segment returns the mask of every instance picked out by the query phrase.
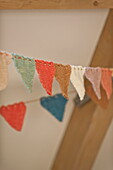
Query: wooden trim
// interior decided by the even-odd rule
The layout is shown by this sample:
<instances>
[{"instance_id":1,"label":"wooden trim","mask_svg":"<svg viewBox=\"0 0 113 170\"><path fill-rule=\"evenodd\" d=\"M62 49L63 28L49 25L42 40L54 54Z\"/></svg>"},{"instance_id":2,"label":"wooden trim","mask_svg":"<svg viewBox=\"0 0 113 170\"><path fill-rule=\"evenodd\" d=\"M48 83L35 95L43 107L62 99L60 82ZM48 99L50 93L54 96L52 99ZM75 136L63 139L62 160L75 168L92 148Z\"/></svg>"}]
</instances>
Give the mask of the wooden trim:
<instances>
[{"instance_id":1,"label":"wooden trim","mask_svg":"<svg viewBox=\"0 0 113 170\"><path fill-rule=\"evenodd\" d=\"M60 147L55 160L54 163L52 170L91 170L94 162L98 153L100 147L113 117L113 95L108 108L108 109L104 110L92 102L92 101L80 108L75 108L73 112L72 116L66 131ZM91 62L91 66L104 66L113 67L113 14L113 10L110 10L108 17L101 35L94 54L93 58Z\"/></svg>"},{"instance_id":2,"label":"wooden trim","mask_svg":"<svg viewBox=\"0 0 113 170\"><path fill-rule=\"evenodd\" d=\"M107 8L113 8L113 0L0 0L0 9L84 9Z\"/></svg>"}]
</instances>

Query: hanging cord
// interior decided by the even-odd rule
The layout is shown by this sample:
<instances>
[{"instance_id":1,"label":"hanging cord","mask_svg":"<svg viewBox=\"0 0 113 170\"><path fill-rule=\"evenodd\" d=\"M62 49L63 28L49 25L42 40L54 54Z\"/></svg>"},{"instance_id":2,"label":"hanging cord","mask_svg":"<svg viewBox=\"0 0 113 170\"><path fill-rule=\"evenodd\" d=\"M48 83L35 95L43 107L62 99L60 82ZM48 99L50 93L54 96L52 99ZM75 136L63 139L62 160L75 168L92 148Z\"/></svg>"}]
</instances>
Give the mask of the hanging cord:
<instances>
[{"instance_id":1,"label":"hanging cord","mask_svg":"<svg viewBox=\"0 0 113 170\"><path fill-rule=\"evenodd\" d=\"M43 98L42 97L35 99L26 101L23 103L27 104L32 103L39 101L41 100L39 99ZM72 90L67 93L71 94L75 92L77 91L74 90ZM43 97L48 97L49 96L45 96ZM57 95L55 94L51 96ZM58 94L58 93L57 92L57 94Z\"/></svg>"},{"instance_id":2,"label":"hanging cord","mask_svg":"<svg viewBox=\"0 0 113 170\"><path fill-rule=\"evenodd\" d=\"M22 56L25 57L25 60L28 59L30 60L30 58L32 59L36 59L38 58L34 58L26 56L15 53L3 51L4 50L0 50L0 54L3 54L4 53L8 56L12 56L12 58L18 57L20 60ZM113 68L107 68L112 71L112 78L113 76Z\"/></svg>"}]
</instances>

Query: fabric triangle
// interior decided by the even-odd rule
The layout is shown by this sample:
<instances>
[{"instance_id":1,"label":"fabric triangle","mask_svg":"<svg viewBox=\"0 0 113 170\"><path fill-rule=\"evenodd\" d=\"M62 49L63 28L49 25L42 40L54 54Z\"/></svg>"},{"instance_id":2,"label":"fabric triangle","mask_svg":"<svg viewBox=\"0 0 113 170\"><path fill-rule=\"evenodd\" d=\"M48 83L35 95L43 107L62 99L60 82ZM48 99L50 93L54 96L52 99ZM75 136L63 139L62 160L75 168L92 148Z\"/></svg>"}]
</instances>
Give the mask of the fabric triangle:
<instances>
[{"instance_id":1,"label":"fabric triangle","mask_svg":"<svg viewBox=\"0 0 113 170\"><path fill-rule=\"evenodd\" d=\"M68 88L70 80L71 68L71 66L69 65L65 65L65 66L61 64L55 64L55 70L56 68L55 77L59 84L62 92L63 96L68 99Z\"/></svg>"},{"instance_id":2,"label":"fabric triangle","mask_svg":"<svg viewBox=\"0 0 113 170\"><path fill-rule=\"evenodd\" d=\"M46 97L44 97L40 99L40 104L47 110L55 117L60 121L64 120L63 119L65 108L66 104L68 100L61 95L63 94L55 94L57 95Z\"/></svg>"},{"instance_id":3,"label":"fabric triangle","mask_svg":"<svg viewBox=\"0 0 113 170\"><path fill-rule=\"evenodd\" d=\"M11 61L11 57L13 56L7 55L4 53L0 52L0 91L6 88L8 84L8 63L9 65Z\"/></svg>"},{"instance_id":4,"label":"fabric triangle","mask_svg":"<svg viewBox=\"0 0 113 170\"><path fill-rule=\"evenodd\" d=\"M13 57L14 62L15 66L17 69L17 70L20 74L24 83L25 84L29 91L30 92L32 92L32 86L35 72L35 68L36 68L34 59L26 57L16 55L16 56Z\"/></svg>"},{"instance_id":5,"label":"fabric triangle","mask_svg":"<svg viewBox=\"0 0 113 170\"><path fill-rule=\"evenodd\" d=\"M108 107L109 103L108 99L107 98L106 94L103 88L102 87L100 88L101 92L101 99L98 99L98 98L95 93L92 86L91 85L87 87L86 90L87 95L91 98L93 102L99 105L103 108L106 109Z\"/></svg>"},{"instance_id":6,"label":"fabric triangle","mask_svg":"<svg viewBox=\"0 0 113 170\"><path fill-rule=\"evenodd\" d=\"M101 99L100 87L101 79L101 68L97 67L96 68L88 67L85 69L85 75L87 79L91 82L95 93L97 95L98 99Z\"/></svg>"},{"instance_id":7,"label":"fabric triangle","mask_svg":"<svg viewBox=\"0 0 113 170\"><path fill-rule=\"evenodd\" d=\"M39 75L40 82L41 82L46 91L49 95L52 95L52 85L55 73L55 69L54 64L53 62L49 62L41 60L35 60L36 64L36 69Z\"/></svg>"},{"instance_id":8,"label":"fabric triangle","mask_svg":"<svg viewBox=\"0 0 113 170\"><path fill-rule=\"evenodd\" d=\"M26 107L24 103L25 102L19 102L21 103L17 103L12 105L4 106L0 107L0 113L8 123L8 124L16 130L19 131L21 131L23 124L24 119L26 111Z\"/></svg>"},{"instance_id":9,"label":"fabric triangle","mask_svg":"<svg viewBox=\"0 0 113 170\"><path fill-rule=\"evenodd\" d=\"M71 74L70 79L78 94L80 98L80 100L83 100L85 94L84 79L85 68L81 66L71 66Z\"/></svg>"},{"instance_id":10,"label":"fabric triangle","mask_svg":"<svg viewBox=\"0 0 113 170\"><path fill-rule=\"evenodd\" d=\"M102 86L106 92L108 100L109 99L110 99L112 92L112 71L106 68L102 68L102 72L101 81Z\"/></svg>"}]
</instances>

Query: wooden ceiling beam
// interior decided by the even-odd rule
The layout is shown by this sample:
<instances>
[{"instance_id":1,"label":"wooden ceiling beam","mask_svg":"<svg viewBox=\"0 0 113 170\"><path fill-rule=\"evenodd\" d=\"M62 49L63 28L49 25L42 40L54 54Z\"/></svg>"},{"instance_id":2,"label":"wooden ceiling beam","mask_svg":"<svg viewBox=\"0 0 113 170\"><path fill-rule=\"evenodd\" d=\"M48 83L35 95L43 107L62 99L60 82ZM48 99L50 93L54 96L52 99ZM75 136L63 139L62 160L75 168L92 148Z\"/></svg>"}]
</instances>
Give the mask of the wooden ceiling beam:
<instances>
[{"instance_id":1,"label":"wooden ceiling beam","mask_svg":"<svg viewBox=\"0 0 113 170\"><path fill-rule=\"evenodd\" d=\"M113 0L0 0L0 9L88 9L105 8L113 8Z\"/></svg>"},{"instance_id":2,"label":"wooden ceiling beam","mask_svg":"<svg viewBox=\"0 0 113 170\"><path fill-rule=\"evenodd\" d=\"M72 115L71 119L69 123L63 139L52 168L52 170L91 170L94 162L98 153L103 140L111 122L113 117L113 97L112 95L108 109L105 110L101 108L97 105L92 102L92 101L88 103L80 108L75 108L72 114ZM113 10L110 10L109 14L101 35L96 48L93 58L91 62L91 66L96 66L113 67Z\"/></svg>"}]
</instances>

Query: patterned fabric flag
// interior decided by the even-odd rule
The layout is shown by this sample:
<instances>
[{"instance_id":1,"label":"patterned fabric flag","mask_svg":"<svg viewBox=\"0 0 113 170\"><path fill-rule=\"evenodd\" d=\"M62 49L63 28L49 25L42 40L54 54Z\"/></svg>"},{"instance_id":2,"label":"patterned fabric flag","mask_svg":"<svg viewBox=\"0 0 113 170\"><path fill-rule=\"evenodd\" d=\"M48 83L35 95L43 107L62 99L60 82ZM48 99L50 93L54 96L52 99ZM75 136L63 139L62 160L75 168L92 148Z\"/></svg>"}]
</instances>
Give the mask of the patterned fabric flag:
<instances>
[{"instance_id":1,"label":"patterned fabric flag","mask_svg":"<svg viewBox=\"0 0 113 170\"><path fill-rule=\"evenodd\" d=\"M80 100L83 100L85 94L84 79L85 68L84 68L81 66L71 66L71 74L70 79L78 94L80 98Z\"/></svg>"},{"instance_id":2,"label":"patterned fabric flag","mask_svg":"<svg viewBox=\"0 0 113 170\"><path fill-rule=\"evenodd\" d=\"M35 63L34 59L22 56L19 56L17 55L13 57L14 63L17 69L17 70L20 74L24 83L30 92L32 92L32 87L35 71Z\"/></svg>"},{"instance_id":3,"label":"patterned fabric flag","mask_svg":"<svg viewBox=\"0 0 113 170\"><path fill-rule=\"evenodd\" d=\"M102 87L100 88L101 92L101 99L98 99L98 98L95 93L91 85L87 87L86 90L87 95L91 98L93 102L99 105L103 108L106 109L108 106L109 102L107 98L106 94L103 88Z\"/></svg>"},{"instance_id":4,"label":"patterned fabric flag","mask_svg":"<svg viewBox=\"0 0 113 170\"><path fill-rule=\"evenodd\" d=\"M4 53L0 52L0 91L6 88L8 83L8 64L10 64L12 56L10 55L8 55Z\"/></svg>"},{"instance_id":5,"label":"patterned fabric flag","mask_svg":"<svg viewBox=\"0 0 113 170\"><path fill-rule=\"evenodd\" d=\"M65 106L68 100L61 95L63 94L55 94L57 95L46 97L44 97L40 99L40 104L47 110L55 117L60 121L64 120L63 119L65 108Z\"/></svg>"},{"instance_id":6,"label":"patterned fabric flag","mask_svg":"<svg viewBox=\"0 0 113 170\"><path fill-rule=\"evenodd\" d=\"M55 64L55 70L56 68L55 77L56 79L60 85L60 87L62 91L63 96L66 98L68 98L68 88L70 80L71 68L71 66L69 65Z\"/></svg>"},{"instance_id":7,"label":"patterned fabric flag","mask_svg":"<svg viewBox=\"0 0 113 170\"><path fill-rule=\"evenodd\" d=\"M106 68L102 68L102 72L101 81L102 86L106 92L108 100L109 99L110 99L112 92L112 71Z\"/></svg>"},{"instance_id":8,"label":"patterned fabric flag","mask_svg":"<svg viewBox=\"0 0 113 170\"><path fill-rule=\"evenodd\" d=\"M97 67L95 68L87 67L85 70L85 75L87 79L91 82L95 93L97 95L98 99L101 99L100 87L101 79L101 68Z\"/></svg>"},{"instance_id":9,"label":"patterned fabric flag","mask_svg":"<svg viewBox=\"0 0 113 170\"><path fill-rule=\"evenodd\" d=\"M8 124L16 130L19 131L21 131L23 124L24 119L26 111L26 107L24 103L25 102L19 102L21 103L17 103L12 105L4 106L0 107L0 113L8 123Z\"/></svg>"},{"instance_id":10,"label":"patterned fabric flag","mask_svg":"<svg viewBox=\"0 0 113 170\"><path fill-rule=\"evenodd\" d=\"M46 91L49 95L52 95L52 86L53 80L55 73L55 69L54 64L53 62L49 62L41 60L35 60L36 62L36 69L39 75L40 82L41 82Z\"/></svg>"}]
</instances>

